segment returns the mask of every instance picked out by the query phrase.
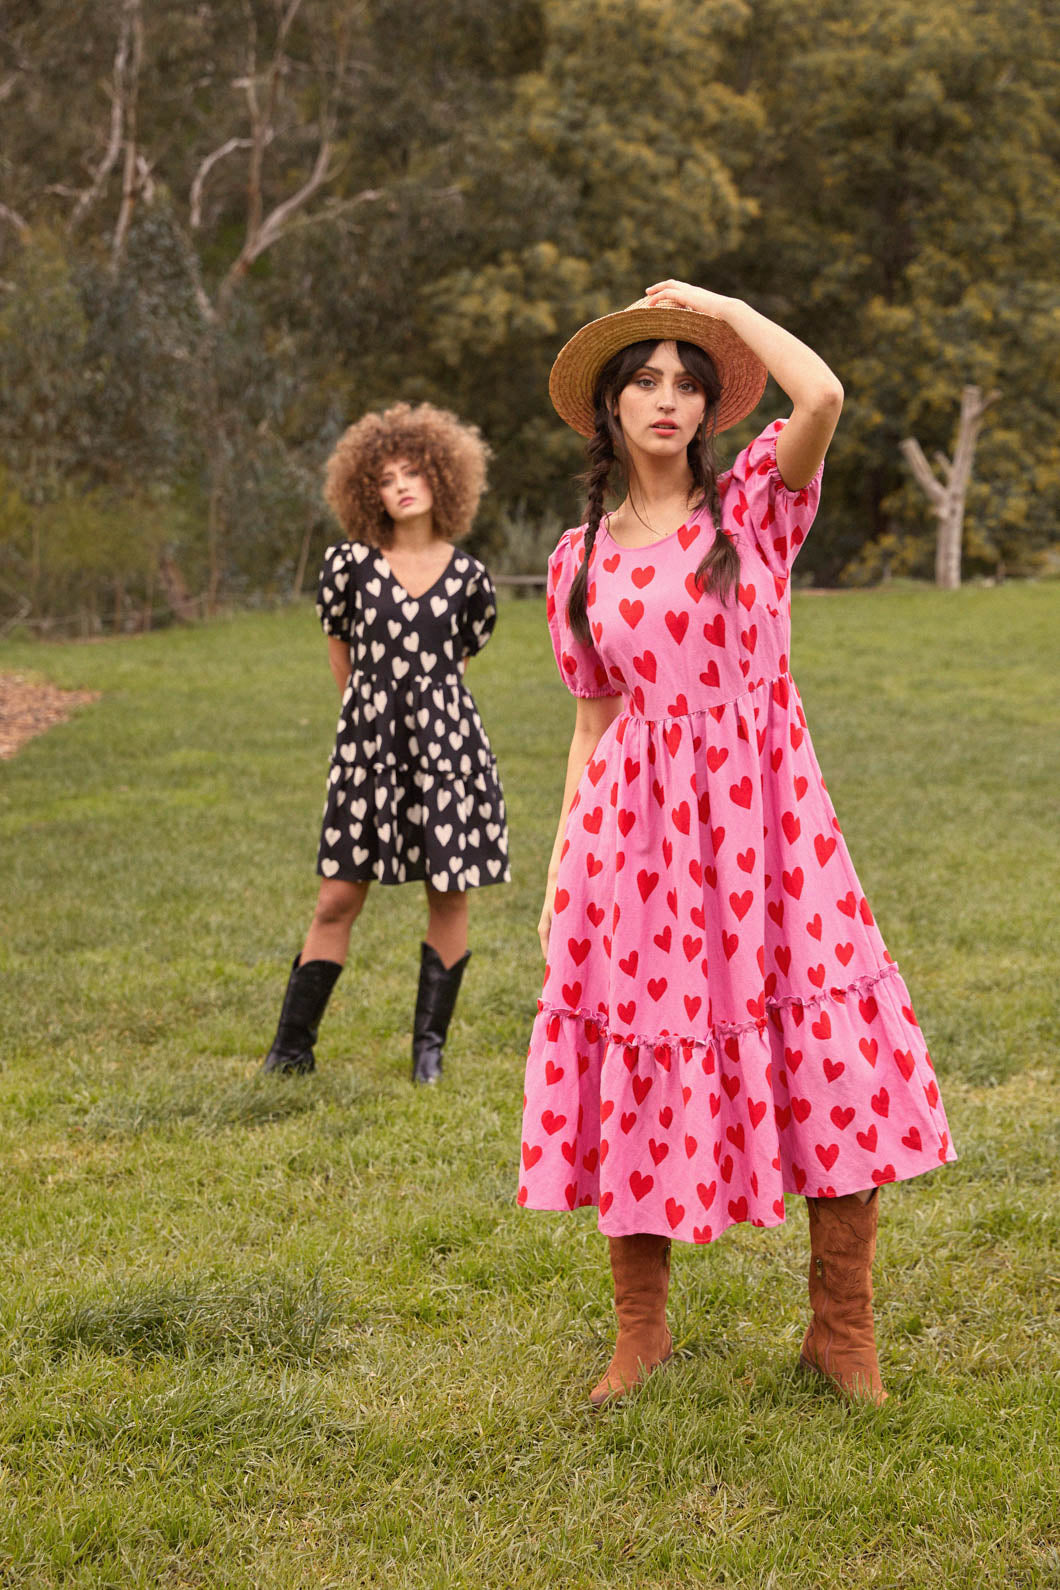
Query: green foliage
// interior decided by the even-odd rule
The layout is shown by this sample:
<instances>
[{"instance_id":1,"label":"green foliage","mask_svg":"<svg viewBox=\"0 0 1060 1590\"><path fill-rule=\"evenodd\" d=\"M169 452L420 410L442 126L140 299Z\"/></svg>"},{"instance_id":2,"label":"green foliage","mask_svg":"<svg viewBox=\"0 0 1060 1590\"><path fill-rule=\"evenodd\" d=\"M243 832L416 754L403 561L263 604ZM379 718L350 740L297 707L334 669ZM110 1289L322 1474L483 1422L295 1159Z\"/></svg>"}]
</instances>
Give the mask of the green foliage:
<instances>
[{"instance_id":1,"label":"green foliage","mask_svg":"<svg viewBox=\"0 0 1060 1590\"><path fill-rule=\"evenodd\" d=\"M193 593L244 598L288 588L306 555L313 563L328 534L319 498L320 467L340 428L362 410L402 398L441 401L481 425L493 448L492 486L476 531L476 548L503 562L507 517L515 510L542 525L577 517L581 445L551 414L546 379L557 348L580 323L630 301L661 275L679 275L746 298L817 347L843 379L847 397L818 526L800 561L800 579L831 583L931 572L934 520L897 449L912 434L928 455L950 449L963 384L1001 389L981 437L968 505L965 569L1033 573L1048 563L1060 507L1060 325L1055 16L1043 0L999 0L988 6L823 0L456 0L425 20L413 0L303 0L275 61L281 10L265 0L170 9L146 2L135 136L147 170L130 231L118 245L122 159L105 172L119 13L95 0L46 0L14 17L5 86L4 202L29 225L28 237L0 218L0 459L27 504L66 490L169 502L164 556ZM294 198L309 177L325 130L332 141L326 181L254 261L236 265L253 224ZM3 604L47 616L37 555L6 568ZM274 115L252 200L248 80ZM112 566L106 578L149 601L142 571ZM787 407L771 387L757 419Z\"/></svg>"}]
</instances>

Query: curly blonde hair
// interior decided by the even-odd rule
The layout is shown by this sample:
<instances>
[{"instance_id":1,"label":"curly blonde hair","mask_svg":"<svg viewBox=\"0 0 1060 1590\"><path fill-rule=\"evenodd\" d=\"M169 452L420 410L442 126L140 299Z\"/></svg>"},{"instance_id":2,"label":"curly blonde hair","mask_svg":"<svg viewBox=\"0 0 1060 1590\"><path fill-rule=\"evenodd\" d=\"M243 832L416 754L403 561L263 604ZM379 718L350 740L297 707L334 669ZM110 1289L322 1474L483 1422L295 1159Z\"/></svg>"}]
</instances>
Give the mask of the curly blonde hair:
<instances>
[{"instance_id":1,"label":"curly blonde hair","mask_svg":"<svg viewBox=\"0 0 1060 1590\"><path fill-rule=\"evenodd\" d=\"M458 419L456 415L425 402L414 406L402 401L380 413L368 413L344 432L327 463L324 497L349 539L385 549L393 542L393 523L380 502L379 481L385 465L401 458L423 472L433 496L433 530L439 538L453 542L462 539L470 529L485 484L486 464L491 452L477 428Z\"/></svg>"}]
</instances>

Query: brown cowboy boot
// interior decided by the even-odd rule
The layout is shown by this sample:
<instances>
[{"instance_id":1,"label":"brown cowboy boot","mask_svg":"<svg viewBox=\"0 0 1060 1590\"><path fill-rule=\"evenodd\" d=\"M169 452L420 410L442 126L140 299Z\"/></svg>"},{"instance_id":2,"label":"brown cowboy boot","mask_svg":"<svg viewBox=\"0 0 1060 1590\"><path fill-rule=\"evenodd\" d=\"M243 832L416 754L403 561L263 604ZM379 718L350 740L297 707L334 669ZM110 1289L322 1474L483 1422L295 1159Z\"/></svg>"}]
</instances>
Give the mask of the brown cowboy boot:
<instances>
[{"instance_id":1,"label":"brown cowboy boot","mask_svg":"<svg viewBox=\"0 0 1060 1590\"><path fill-rule=\"evenodd\" d=\"M671 1244L669 1239L648 1233L609 1239L615 1306L619 1327L614 1353L605 1375L589 1395L593 1408L599 1408L631 1391L672 1356L672 1339L666 1324L666 1304L668 1294Z\"/></svg>"},{"instance_id":2,"label":"brown cowboy boot","mask_svg":"<svg viewBox=\"0 0 1060 1590\"><path fill-rule=\"evenodd\" d=\"M881 1404L888 1399L882 1384L875 1346L871 1269L875 1251L879 1200L875 1191L865 1204L854 1194L838 1197L807 1198L811 1244L809 1287L813 1318L801 1346L800 1365L831 1380L850 1399Z\"/></svg>"}]
</instances>

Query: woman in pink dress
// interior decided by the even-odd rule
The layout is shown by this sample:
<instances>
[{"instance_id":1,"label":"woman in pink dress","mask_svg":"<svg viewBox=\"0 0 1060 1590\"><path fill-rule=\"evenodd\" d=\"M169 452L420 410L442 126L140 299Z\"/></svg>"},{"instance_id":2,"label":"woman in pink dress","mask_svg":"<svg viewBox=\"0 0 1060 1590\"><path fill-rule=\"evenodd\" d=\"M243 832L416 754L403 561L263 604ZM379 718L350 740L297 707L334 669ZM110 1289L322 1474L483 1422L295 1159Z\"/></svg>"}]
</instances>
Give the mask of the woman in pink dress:
<instances>
[{"instance_id":1,"label":"woman in pink dress","mask_svg":"<svg viewBox=\"0 0 1060 1590\"><path fill-rule=\"evenodd\" d=\"M809 1208L811 1317L800 1360L854 1398L883 1402L871 1308L878 1188L955 1158L931 1062L906 989L857 879L819 769L789 665L790 569L816 513L824 457L842 409L841 383L811 349L740 301L668 279L637 304L583 327L558 355L549 386L558 414L589 440L587 524L566 533L549 562L548 615L558 667L578 706L540 930L547 966L526 1069L520 1203L541 1210L596 1205L609 1244L619 1330L613 1359L590 1397L596 1407L630 1390L672 1353L665 1315L671 1239L707 1244L736 1221L767 1227L784 1221L784 1194L804 1194ZM755 408L769 371L793 404L790 418L770 423L724 474L716 474L711 439ZM603 507L618 474L627 495L610 515Z\"/></svg>"}]
</instances>

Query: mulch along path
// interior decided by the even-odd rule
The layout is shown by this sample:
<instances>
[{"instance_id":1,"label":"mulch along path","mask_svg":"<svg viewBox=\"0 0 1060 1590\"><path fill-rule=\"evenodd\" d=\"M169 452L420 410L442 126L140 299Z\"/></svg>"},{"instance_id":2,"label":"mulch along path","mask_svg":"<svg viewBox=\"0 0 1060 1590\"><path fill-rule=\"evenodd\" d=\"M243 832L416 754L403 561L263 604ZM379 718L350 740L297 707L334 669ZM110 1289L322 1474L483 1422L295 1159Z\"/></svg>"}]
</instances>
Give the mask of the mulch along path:
<instances>
[{"instance_id":1,"label":"mulch along path","mask_svg":"<svg viewBox=\"0 0 1060 1590\"><path fill-rule=\"evenodd\" d=\"M0 759L8 759L14 756L29 739L41 734L70 717L75 709L99 699L99 692L63 690L51 684L30 680L19 674L0 674Z\"/></svg>"}]
</instances>

